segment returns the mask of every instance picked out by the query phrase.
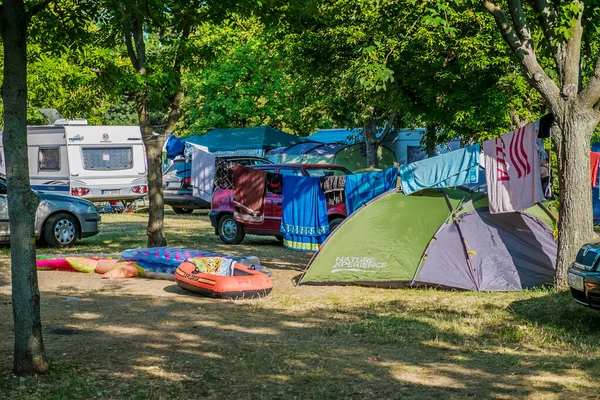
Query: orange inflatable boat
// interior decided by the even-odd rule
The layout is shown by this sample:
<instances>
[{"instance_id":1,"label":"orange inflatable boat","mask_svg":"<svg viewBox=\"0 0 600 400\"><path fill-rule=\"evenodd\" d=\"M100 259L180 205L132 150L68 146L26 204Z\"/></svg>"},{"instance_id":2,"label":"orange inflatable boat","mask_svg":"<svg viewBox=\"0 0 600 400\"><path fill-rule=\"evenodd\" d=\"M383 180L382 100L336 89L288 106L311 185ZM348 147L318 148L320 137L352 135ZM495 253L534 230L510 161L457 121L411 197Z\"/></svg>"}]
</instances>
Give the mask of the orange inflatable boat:
<instances>
[{"instance_id":1,"label":"orange inflatable boat","mask_svg":"<svg viewBox=\"0 0 600 400\"><path fill-rule=\"evenodd\" d=\"M207 257L190 259L180 264L175 273L176 282L183 289L209 297L222 298L254 298L268 295L272 289L272 282L268 275L231 260L218 257Z\"/></svg>"}]
</instances>

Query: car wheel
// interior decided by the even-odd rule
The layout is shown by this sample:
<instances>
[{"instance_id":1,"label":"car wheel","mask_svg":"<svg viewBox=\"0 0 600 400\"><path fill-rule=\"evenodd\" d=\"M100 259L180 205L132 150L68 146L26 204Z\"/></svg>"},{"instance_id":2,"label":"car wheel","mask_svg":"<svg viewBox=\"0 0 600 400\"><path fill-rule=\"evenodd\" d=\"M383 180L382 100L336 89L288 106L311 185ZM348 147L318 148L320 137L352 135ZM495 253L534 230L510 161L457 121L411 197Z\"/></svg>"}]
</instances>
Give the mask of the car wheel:
<instances>
[{"instance_id":1,"label":"car wheel","mask_svg":"<svg viewBox=\"0 0 600 400\"><path fill-rule=\"evenodd\" d=\"M176 207L172 207L172 208L176 215L177 214L191 214L193 211L193 209L183 208Z\"/></svg>"},{"instance_id":2,"label":"car wheel","mask_svg":"<svg viewBox=\"0 0 600 400\"><path fill-rule=\"evenodd\" d=\"M80 236L80 233L78 224L74 217L68 214L62 213L53 215L45 221L43 231L43 238L45 243L50 246L58 248L65 247L69 247L75 244Z\"/></svg>"},{"instance_id":3,"label":"car wheel","mask_svg":"<svg viewBox=\"0 0 600 400\"><path fill-rule=\"evenodd\" d=\"M329 222L330 231L332 231L339 225L344 221L344 218L335 218Z\"/></svg>"},{"instance_id":4,"label":"car wheel","mask_svg":"<svg viewBox=\"0 0 600 400\"><path fill-rule=\"evenodd\" d=\"M235 220L232 215L227 215L223 216L219 221L218 228L218 233L220 238L223 243L228 244L238 244L242 242L245 236L245 233L242 224Z\"/></svg>"}]
</instances>

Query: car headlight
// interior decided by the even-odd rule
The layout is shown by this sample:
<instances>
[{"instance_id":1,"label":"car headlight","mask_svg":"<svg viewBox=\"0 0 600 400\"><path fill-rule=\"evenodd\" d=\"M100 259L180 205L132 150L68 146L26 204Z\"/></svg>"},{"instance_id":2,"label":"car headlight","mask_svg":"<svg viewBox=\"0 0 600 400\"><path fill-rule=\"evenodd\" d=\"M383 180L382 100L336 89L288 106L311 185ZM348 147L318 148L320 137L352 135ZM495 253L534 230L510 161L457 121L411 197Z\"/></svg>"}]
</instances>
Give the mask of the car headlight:
<instances>
[{"instance_id":1,"label":"car headlight","mask_svg":"<svg viewBox=\"0 0 600 400\"><path fill-rule=\"evenodd\" d=\"M89 213L88 214L92 213L96 213L98 212L96 207L93 205L89 205L87 208L85 213Z\"/></svg>"}]
</instances>

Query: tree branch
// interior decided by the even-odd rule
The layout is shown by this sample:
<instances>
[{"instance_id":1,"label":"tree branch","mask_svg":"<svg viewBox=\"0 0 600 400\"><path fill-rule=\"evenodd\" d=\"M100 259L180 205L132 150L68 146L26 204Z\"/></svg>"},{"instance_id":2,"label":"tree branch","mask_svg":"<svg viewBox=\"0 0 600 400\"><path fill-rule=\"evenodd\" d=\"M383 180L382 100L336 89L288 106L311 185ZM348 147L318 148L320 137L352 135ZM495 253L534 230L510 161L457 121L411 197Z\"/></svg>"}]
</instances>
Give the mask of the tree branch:
<instances>
[{"instance_id":1,"label":"tree branch","mask_svg":"<svg viewBox=\"0 0 600 400\"><path fill-rule=\"evenodd\" d=\"M511 15L516 32L522 44L532 40L531 34L526 22L521 1L522 0L509 0L508 2Z\"/></svg>"},{"instance_id":2,"label":"tree branch","mask_svg":"<svg viewBox=\"0 0 600 400\"><path fill-rule=\"evenodd\" d=\"M581 41L582 35L583 33L582 20L583 10L578 16L571 30L573 34L566 42L564 68L562 72L562 77L563 95L568 96L574 96L579 93L580 83ZM583 9L583 3L579 1L579 6Z\"/></svg>"},{"instance_id":3,"label":"tree branch","mask_svg":"<svg viewBox=\"0 0 600 400\"><path fill-rule=\"evenodd\" d=\"M600 54L597 60L593 74L585 87L584 87L579 96L579 100L582 105L589 107L594 105L598 106L600 98Z\"/></svg>"},{"instance_id":4,"label":"tree branch","mask_svg":"<svg viewBox=\"0 0 600 400\"><path fill-rule=\"evenodd\" d=\"M554 29L556 18L556 12L554 7L546 0L534 0L533 3L536 12L540 14L539 18L543 33L552 52L553 57L562 75L562 62L558 54L560 46L555 43Z\"/></svg>"},{"instance_id":5,"label":"tree branch","mask_svg":"<svg viewBox=\"0 0 600 400\"><path fill-rule=\"evenodd\" d=\"M138 64L137 68L139 72L143 75L145 75L146 63L146 54L145 43L143 33L143 18L138 13L133 21L134 29L132 32L133 40L135 44L135 48L137 56Z\"/></svg>"},{"instance_id":6,"label":"tree branch","mask_svg":"<svg viewBox=\"0 0 600 400\"><path fill-rule=\"evenodd\" d=\"M123 28L124 40L129 58L137 71L139 64L139 60L134 49L133 44L132 31L130 22L126 16L125 16L123 20Z\"/></svg>"},{"instance_id":7,"label":"tree branch","mask_svg":"<svg viewBox=\"0 0 600 400\"><path fill-rule=\"evenodd\" d=\"M517 34L514 27L508 20L505 14L500 7L488 0L482 0L481 2L485 9L493 16L498 27L503 37L517 58L524 70L525 76L531 84L544 98L553 111L560 109L560 89L556 84L545 72L538 62L531 40L522 43Z\"/></svg>"}]
</instances>

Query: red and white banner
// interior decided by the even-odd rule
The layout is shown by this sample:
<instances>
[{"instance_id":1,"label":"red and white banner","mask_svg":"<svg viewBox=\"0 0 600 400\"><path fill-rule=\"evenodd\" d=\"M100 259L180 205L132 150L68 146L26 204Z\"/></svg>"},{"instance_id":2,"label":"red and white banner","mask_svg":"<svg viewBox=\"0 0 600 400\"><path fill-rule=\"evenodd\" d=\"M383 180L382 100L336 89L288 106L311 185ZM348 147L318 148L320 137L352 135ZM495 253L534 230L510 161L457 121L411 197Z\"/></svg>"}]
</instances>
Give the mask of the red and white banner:
<instances>
[{"instance_id":1,"label":"red and white banner","mask_svg":"<svg viewBox=\"0 0 600 400\"><path fill-rule=\"evenodd\" d=\"M483 144L489 204L491 214L518 211L523 210L544 199L540 176L540 159L536 147L537 131L534 122L517 130L487 141Z\"/></svg>"}]
</instances>

